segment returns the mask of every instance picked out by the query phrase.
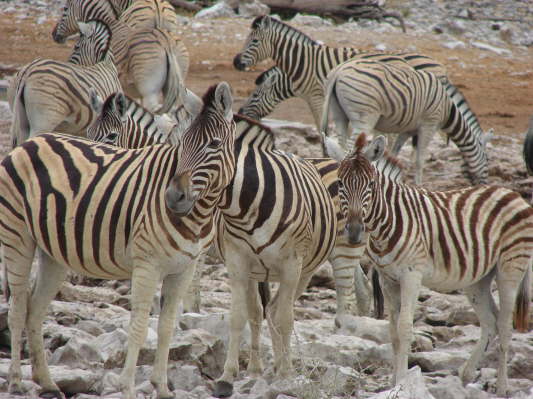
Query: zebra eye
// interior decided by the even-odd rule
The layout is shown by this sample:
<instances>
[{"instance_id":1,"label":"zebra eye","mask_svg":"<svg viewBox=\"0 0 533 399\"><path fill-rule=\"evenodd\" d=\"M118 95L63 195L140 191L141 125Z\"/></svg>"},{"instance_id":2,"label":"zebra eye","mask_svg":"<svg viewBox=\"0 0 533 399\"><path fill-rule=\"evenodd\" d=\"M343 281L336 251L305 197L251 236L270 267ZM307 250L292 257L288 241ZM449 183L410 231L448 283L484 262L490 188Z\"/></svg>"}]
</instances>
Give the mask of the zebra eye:
<instances>
[{"instance_id":1,"label":"zebra eye","mask_svg":"<svg viewBox=\"0 0 533 399\"><path fill-rule=\"evenodd\" d=\"M255 44L254 45L259 43L259 40L257 39L252 39L251 42L251 44Z\"/></svg>"},{"instance_id":2,"label":"zebra eye","mask_svg":"<svg viewBox=\"0 0 533 399\"><path fill-rule=\"evenodd\" d=\"M342 181L338 180L338 186L339 190L344 188L344 183L343 185Z\"/></svg>"},{"instance_id":3,"label":"zebra eye","mask_svg":"<svg viewBox=\"0 0 533 399\"><path fill-rule=\"evenodd\" d=\"M109 144L114 144L118 138L118 133L116 132L110 132L106 137L105 142Z\"/></svg>"},{"instance_id":4,"label":"zebra eye","mask_svg":"<svg viewBox=\"0 0 533 399\"><path fill-rule=\"evenodd\" d=\"M222 140L219 138L213 138L209 144L206 146L211 149L215 149L220 147L222 143Z\"/></svg>"},{"instance_id":5,"label":"zebra eye","mask_svg":"<svg viewBox=\"0 0 533 399\"><path fill-rule=\"evenodd\" d=\"M371 191L374 187L375 183L375 182L376 181L372 180L370 181L368 186Z\"/></svg>"}]
</instances>

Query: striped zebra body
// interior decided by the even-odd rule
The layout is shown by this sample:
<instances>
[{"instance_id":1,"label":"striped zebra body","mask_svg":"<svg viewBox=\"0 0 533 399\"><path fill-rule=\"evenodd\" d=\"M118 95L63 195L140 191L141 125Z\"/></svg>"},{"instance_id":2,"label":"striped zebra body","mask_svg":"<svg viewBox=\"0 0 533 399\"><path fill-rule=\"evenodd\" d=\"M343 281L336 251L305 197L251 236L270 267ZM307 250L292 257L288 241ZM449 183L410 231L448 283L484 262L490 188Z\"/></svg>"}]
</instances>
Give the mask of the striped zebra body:
<instances>
[{"instance_id":1,"label":"striped zebra body","mask_svg":"<svg viewBox=\"0 0 533 399\"><path fill-rule=\"evenodd\" d=\"M465 384L473 378L478 363L492 339L498 334L500 338L500 353L497 386L498 396L505 396L507 388L507 357L511 333L511 321L516 300L517 309L515 320L518 329L527 330L528 326L533 245L533 209L516 192L495 186L479 186L458 190L434 192L403 184L399 180L398 165L395 160L380 162L374 168L369 162L383 157L384 137L378 138L365 149L365 134L358 138L354 152L343 161L339 169L339 178L343 185L340 191L341 200L348 213L348 223L352 230L365 231L369 237L365 255L379 270L390 312L391 334L395 356L394 371L395 383L399 383L407 371L407 357L410 347L414 309L421 285L440 291L463 289L480 320L481 336L471 356L459 373ZM495 276L498 285L500 302L498 311L491 294L491 283ZM383 165L388 165L389 172L384 171Z\"/></svg>"},{"instance_id":2,"label":"striped zebra body","mask_svg":"<svg viewBox=\"0 0 533 399\"><path fill-rule=\"evenodd\" d=\"M324 98L324 92L328 73L338 65L358 55L362 55L360 50L352 48L338 48L321 45L300 31L282 22L267 16L263 16L255 19L252 25L252 29L241 52L234 57L234 66L240 70L246 69L270 57L276 64L291 80L293 89L297 95L305 100L311 109L316 125L319 126ZM439 76L446 77L446 71L442 64L426 56L414 53L400 53L391 55L401 57L414 68L427 70ZM367 55L371 57L377 55L372 53Z\"/></svg>"},{"instance_id":3,"label":"striped zebra body","mask_svg":"<svg viewBox=\"0 0 533 399\"><path fill-rule=\"evenodd\" d=\"M364 132L371 133L375 130L386 133L399 133L392 152L397 154L405 141L411 136L418 135L415 183L421 184L424 159L424 153L435 132L441 128L458 147L468 167L468 175L475 184L487 182L488 169L485 145L492 135L483 133L480 129L473 129L448 94L446 87L434 74L402 67L389 63L355 60L343 64L331 72L328 82L320 131L327 133L330 110L337 125L344 134L341 138L343 147L349 150L353 147L353 143L358 133ZM348 133L348 123L351 124L352 133Z\"/></svg>"},{"instance_id":4,"label":"striped zebra body","mask_svg":"<svg viewBox=\"0 0 533 399\"><path fill-rule=\"evenodd\" d=\"M317 266L328 257L333 266L337 291L337 320L342 323L342 316L350 312L348 299L353 295L354 269L361 255L362 246L349 244L342 233L345 221L340 211L336 181L337 163L330 159L311 159L307 160L275 150L272 134L269 129L247 118L235 116L237 137L235 150L236 170L234 178L223 194L216 217L218 251L227 265L232 281L232 306L231 317L236 319L236 324L241 325L246 322L246 311L237 308L244 288L252 284L250 289L256 292L255 281L281 281L285 284L285 273L301 269L300 281L296 295L307 286L307 281ZM259 370L261 366L258 356L259 329L262 318L261 304L248 309L248 316L253 332L252 368ZM237 360L241 330L232 331L230 347L224 373L220 380L231 384L234 372L238 370ZM369 308L368 287L360 268L355 268L357 302L361 313L367 313ZM315 231L324 222L328 227L326 235L311 232L308 226L315 226ZM143 129L122 129L118 135L136 134ZM288 261L297 247L298 262ZM115 142L142 142L142 140L126 140L114 137ZM276 314L276 303L271 305L271 315ZM320 217L325 211L321 207L325 207L327 212L323 222ZM293 301L282 302L286 308ZM106 141L105 136L100 134L98 139ZM282 199L283 205L275 204ZM296 277L291 284L298 282Z\"/></svg>"},{"instance_id":5,"label":"striped zebra body","mask_svg":"<svg viewBox=\"0 0 533 399\"><path fill-rule=\"evenodd\" d=\"M178 34L178 23L176 17L176 13L172 5L168 2L164 0L136 0L121 14L120 19L128 26L135 29L148 29L161 28Z\"/></svg>"},{"instance_id":6,"label":"striped zebra body","mask_svg":"<svg viewBox=\"0 0 533 399\"><path fill-rule=\"evenodd\" d=\"M71 57L82 65L46 59L37 59L22 68L15 77L12 103L13 120L11 130L12 141L14 146L42 132L55 131L84 136L84 130L96 117L89 104L89 89L93 89L100 95L105 97L114 92L122 90L109 46L109 33L95 28L95 21L81 24L83 31Z\"/></svg>"},{"instance_id":7,"label":"striped zebra body","mask_svg":"<svg viewBox=\"0 0 533 399\"><path fill-rule=\"evenodd\" d=\"M204 98L205 106L199 116L181 137L177 146L158 145L136 150L120 149L79 138L54 134L43 134L27 141L11 152L0 164L0 239L3 249L3 262L10 294L9 326L11 333L12 362L9 373L10 393L22 391L20 361L22 330L27 327L34 379L46 393L60 395L58 387L51 379L45 357L42 335L42 324L47 306L55 296L69 268L90 277L114 279L132 278L132 311L127 355L120 383L125 398L134 399L134 373L139 351L145 339L151 302L158 285L162 281L163 306L160 319L158 344L151 381L160 397L170 397L166 374L168 347L173 329L178 302L190 282L198 257L213 240L213 213L221 192L232 178L235 164L233 152L235 127L232 119L230 87L224 83L210 90ZM36 248L41 256L37 281L29 297L31 267Z\"/></svg>"},{"instance_id":8,"label":"striped zebra body","mask_svg":"<svg viewBox=\"0 0 533 399\"><path fill-rule=\"evenodd\" d=\"M361 252L360 246L348 244L341 233L344 226L344 217L340 211L337 188L337 162L326 158L311 158L305 160L316 168L336 207L339 227L339 234L334 248L328 259L332 263L337 293L337 324L342 323L343 316L353 313L351 306L355 294L359 314L368 315L370 311L370 306L368 293L369 289L367 279L357 265ZM146 145L168 142L172 142L173 137L167 133L168 128L160 129L161 122L155 120L153 115L132 101L127 107L127 99L123 99L123 95L117 94L109 97L99 109L100 115L95 123L88 130L88 137L98 141L127 148L139 148ZM248 130L257 130L257 134L268 136L270 131L262 125L252 122L247 118L236 117L236 137L244 136ZM175 116L181 129L186 128L189 124L186 114L194 116L200 108L197 103L198 99L189 91L189 97L185 97L184 106L189 109L182 114ZM260 174L261 170L253 178L250 183L255 186L261 185L272 177ZM248 223L254 224L254 212L249 210ZM276 221L269 220L270 225L276 226ZM236 151L235 157L239 157L240 152ZM239 168L236 176L241 174ZM355 276L355 293L354 290L354 274Z\"/></svg>"},{"instance_id":9,"label":"striped zebra body","mask_svg":"<svg viewBox=\"0 0 533 399\"><path fill-rule=\"evenodd\" d=\"M111 46L115 59L123 89L131 97L140 98L143 105L153 111L164 113L170 111L173 107L183 87L183 82L188 71L189 61L189 55L186 48L177 33L158 27L151 29L138 29L130 27L114 13L109 11L109 7L100 0L83 2L74 0L68 4L61 18L54 29L53 37L56 42L63 42L68 36L77 32L76 20L87 21L92 14L106 15L100 19L107 24L112 34ZM158 106L162 99L162 105Z\"/></svg>"}]
</instances>

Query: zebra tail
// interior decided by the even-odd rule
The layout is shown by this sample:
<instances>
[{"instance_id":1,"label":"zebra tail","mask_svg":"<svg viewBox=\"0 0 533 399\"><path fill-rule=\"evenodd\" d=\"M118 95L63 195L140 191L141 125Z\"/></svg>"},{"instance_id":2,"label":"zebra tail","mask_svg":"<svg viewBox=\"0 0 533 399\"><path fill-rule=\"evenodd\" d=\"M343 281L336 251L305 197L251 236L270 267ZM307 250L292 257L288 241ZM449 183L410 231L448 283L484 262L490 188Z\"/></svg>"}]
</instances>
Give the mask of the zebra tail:
<instances>
[{"instance_id":1,"label":"zebra tail","mask_svg":"<svg viewBox=\"0 0 533 399\"><path fill-rule=\"evenodd\" d=\"M520 332L529 332L529 308L531 300L531 274L532 264L530 263L526 272L521 282L516 300L516 309L514 315L514 322L516 330Z\"/></svg>"},{"instance_id":2,"label":"zebra tail","mask_svg":"<svg viewBox=\"0 0 533 399\"><path fill-rule=\"evenodd\" d=\"M163 96L164 98L162 107L157 113L168 113L174 106L177 100L181 96L181 92L184 86L180 68L177 59L175 46L169 39L169 50L166 51L167 59L167 74L163 88Z\"/></svg>"},{"instance_id":3,"label":"zebra tail","mask_svg":"<svg viewBox=\"0 0 533 399\"><path fill-rule=\"evenodd\" d=\"M528 131L527 131L523 147L523 155L526 167L529 175L533 175L533 116L530 118Z\"/></svg>"},{"instance_id":4,"label":"zebra tail","mask_svg":"<svg viewBox=\"0 0 533 399\"><path fill-rule=\"evenodd\" d=\"M326 136L329 136L328 127L329 122L330 102L333 100L331 96L335 96L335 89L336 83L335 68L328 76L324 102L322 112L320 127L320 133L322 133Z\"/></svg>"},{"instance_id":5,"label":"zebra tail","mask_svg":"<svg viewBox=\"0 0 533 399\"><path fill-rule=\"evenodd\" d=\"M379 274L375 267L373 267L372 274L373 299L374 301L374 313L376 319L384 319L384 298L379 279Z\"/></svg>"},{"instance_id":6,"label":"zebra tail","mask_svg":"<svg viewBox=\"0 0 533 399\"><path fill-rule=\"evenodd\" d=\"M13 99L12 112L13 112L12 121L10 132L12 148L15 148L19 144L23 142L29 138L30 134L29 127L29 123L24 102L24 89L26 85L22 84L15 89L15 94Z\"/></svg>"},{"instance_id":7,"label":"zebra tail","mask_svg":"<svg viewBox=\"0 0 533 399\"><path fill-rule=\"evenodd\" d=\"M271 297L270 287L268 282L259 282L258 285L258 290L260 295L261 301L263 308L263 318L266 319L266 308L267 306L270 301Z\"/></svg>"}]
</instances>

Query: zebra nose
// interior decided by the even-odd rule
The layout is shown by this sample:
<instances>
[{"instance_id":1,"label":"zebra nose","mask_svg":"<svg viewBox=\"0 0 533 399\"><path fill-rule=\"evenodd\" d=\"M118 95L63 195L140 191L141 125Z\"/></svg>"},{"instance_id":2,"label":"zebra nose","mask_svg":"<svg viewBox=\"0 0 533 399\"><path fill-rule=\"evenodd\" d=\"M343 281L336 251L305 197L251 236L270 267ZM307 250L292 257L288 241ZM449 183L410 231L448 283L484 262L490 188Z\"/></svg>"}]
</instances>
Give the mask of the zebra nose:
<instances>
[{"instance_id":1,"label":"zebra nose","mask_svg":"<svg viewBox=\"0 0 533 399\"><path fill-rule=\"evenodd\" d=\"M347 236L348 241L350 245L356 245L361 243L364 230L362 224L356 223L347 223L345 226L345 233Z\"/></svg>"},{"instance_id":2,"label":"zebra nose","mask_svg":"<svg viewBox=\"0 0 533 399\"><path fill-rule=\"evenodd\" d=\"M57 29L58 31L58 27L57 24L52 32L52 37L55 42L61 44L65 43L66 39L65 37L59 34L58 35Z\"/></svg>"},{"instance_id":3,"label":"zebra nose","mask_svg":"<svg viewBox=\"0 0 533 399\"><path fill-rule=\"evenodd\" d=\"M241 70L241 71L245 69L245 65L242 63L241 58L241 54L237 54L234 58L233 62L234 66L237 70Z\"/></svg>"},{"instance_id":4,"label":"zebra nose","mask_svg":"<svg viewBox=\"0 0 533 399\"><path fill-rule=\"evenodd\" d=\"M174 178L168 187L165 193L165 203L170 210L179 216L184 216L188 215L195 203L195 199L189 191L190 189L189 185L190 173L185 174Z\"/></svg>"}]
</instances>

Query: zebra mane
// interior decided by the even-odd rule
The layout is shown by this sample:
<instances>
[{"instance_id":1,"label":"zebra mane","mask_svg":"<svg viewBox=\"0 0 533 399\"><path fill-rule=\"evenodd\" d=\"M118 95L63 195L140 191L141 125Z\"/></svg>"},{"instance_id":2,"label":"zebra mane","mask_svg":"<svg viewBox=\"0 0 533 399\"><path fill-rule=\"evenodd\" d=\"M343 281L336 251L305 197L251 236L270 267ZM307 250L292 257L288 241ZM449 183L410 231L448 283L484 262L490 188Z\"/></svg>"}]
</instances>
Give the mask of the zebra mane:
<instances>
[{"instance_id":1,"label":"zebra mane","mask_svg":"<svg viewBox=\"0 0 533 399\"><path fill-rule=\"evenodd\" d=\"M248 126L246 128L242 129L238 127L235 140L237 141L242 140L252 134L258 137L261 136L263 140L263 144L267 145L270 149L274 150L275 148L274 134L270 128L263 124L258 121L241 114L234 114L234 120L236 124L245 124ZM254 126L257 129L253 129Z\"/></svg>"},{"instance_id":2,"label":"zebra mane","mask_svg":"<svg viewBox=\"0 0 533 399\"><path fill-rule=\"evenodd\" d=\"M281 71L278 66L274 66L263 72L256 78L255 83L256 86L261 85L265 80L266 79L273 74L279 74Z\"/></svg>"},{"instance_id":3,"label":"zebra mane","mask_svg":"<svg viewBox=\"0 0 533 399\"><path fill-rule=\"evenodd\" d=\"M108 38L105 45L103 53L105 54L104 59L108 57L110 54L112 40L113 36L112 31L108 24L104 21L100 19L94 18L96 19L91 19L85 22L87 24L93 22L95 23L95 30L101 30L105 31L106 35Z\"/></svg>"},{"instance_id":4,"label":"zebra mane","mask_svg":"<svg viewBox=\"0 0 533 399\"><path fill-rule=\"evenodd\" d=\"M274 29L279 29L289 31L293 33L292 38L303 41L309 44L317 45L318 43L312 39L306 34L290 25L287 24L277 19L271 17L267 15L263 15L256 18L252 23L251 28L256 29L260 28L261 23L264 19L268 19Z\"/></svg>"}]
</instances>

